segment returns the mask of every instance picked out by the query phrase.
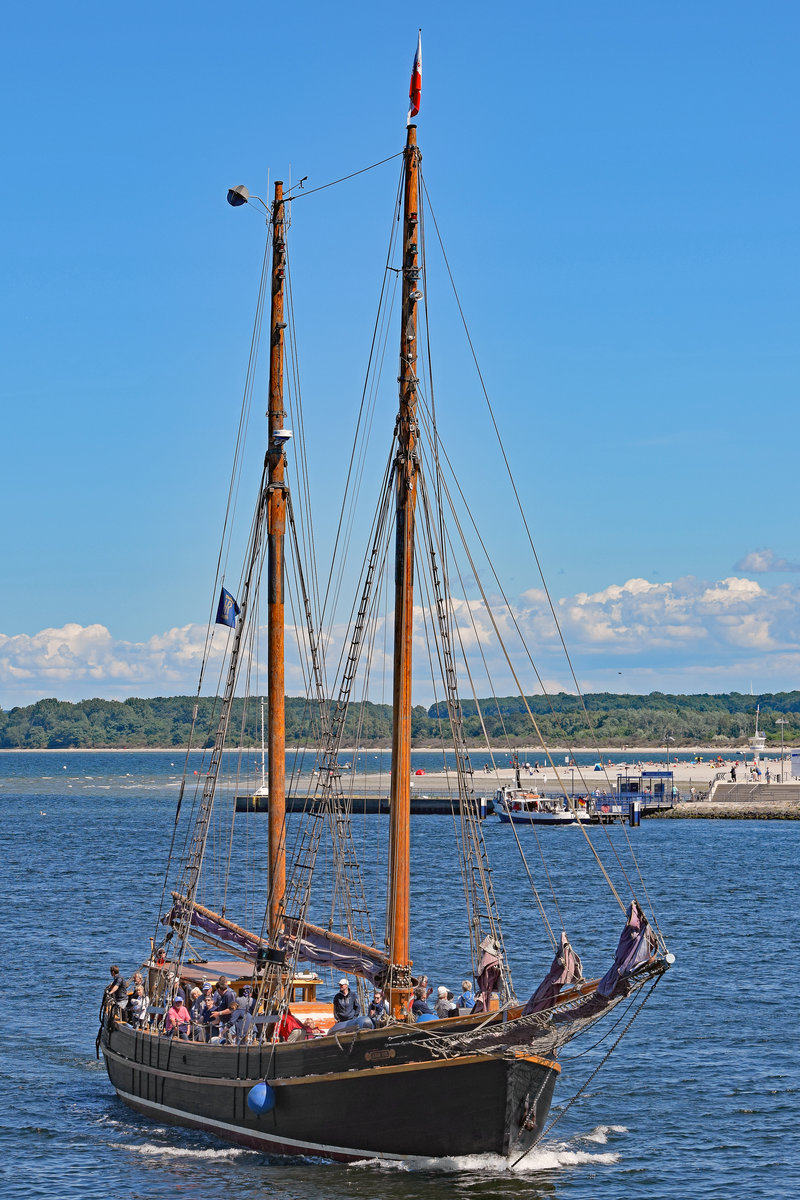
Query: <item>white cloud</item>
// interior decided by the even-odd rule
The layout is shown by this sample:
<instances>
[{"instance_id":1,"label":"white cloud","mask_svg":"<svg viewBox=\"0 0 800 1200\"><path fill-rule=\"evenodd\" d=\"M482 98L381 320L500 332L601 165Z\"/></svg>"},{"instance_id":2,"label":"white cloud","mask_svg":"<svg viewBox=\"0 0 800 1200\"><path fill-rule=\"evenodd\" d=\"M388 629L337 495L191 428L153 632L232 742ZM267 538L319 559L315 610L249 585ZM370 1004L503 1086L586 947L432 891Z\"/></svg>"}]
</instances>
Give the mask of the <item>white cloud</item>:
<instances>
[{"instance_id":1,"label":"white cloud","mask_svg":"<svg viewBox=\"0 0 800 1200\"><path fill-rule=\"evenodd\" d=\"M206 628L196 625L168 630L140 643L116 640L105 626L97 624L84 627L74 622L59 628L48 628L32 635L0 636L0 700L5 708L50 695L65 699L76 699L99 695L110 698L124 698L133 694L148 695L195 691Z\"/></svg>"},{"instance_id":2,"label":"white cloud","mask_svg":"<svg viewBox=\"0 0 800 1200\"><path fill-rule=\"evenodd\" d=\"M699 692L749 688L751 681L758 691L790 689L800 685L800 589L784 583L770 588L743 576L711 581L686 578L657 584L638 577L593 593L582 592L553 602L582 688L590 690ZM106 626L70 624L29 635L0 636L0 704L6 708L48 696L75 700L96 695L112 698L195 692L206 633L205 626L193 625L165 630L140 643L116 639ZM558 688L574 688L544 591L535 588L525 591L514 606L514 616L540 674ZM492 625L479 601L457 601L455 615L460 638L474 665L477 693L487 695L489 688L478 651L485 657L498 695L511 693L515 686ZM536 677L508 612L500 610L496 620L526 691L538 691ZM415 609L415 660L420 674L414 701L427 704L434 697L426 674L429 654L422 608ZM389 664L383 658L383 634L376 637L369 696L388 699ZM294 644L293 630L287 628L287 690L295 695L305 691L305 678ZM219 669L228 633L217 627L205 691L220 688ZM327 648L329 690L346 632L337 626Z\"/></svg>"},{"instance_id":3,"label":"white cloud","mask_svg":"<svg viewBox=\"0 0 800 1200\"><path fill-rule=\"evenodd\" d=\"M690 577L662 584L636 578L592 592L562 598L554 606L582 688L621 691L677 690L691 692L746 689L753 683L759 690L779 690L797 687L800 680L800 590L785 584L770 589L753 580L734 576L709 582ZM559 640L544 594L534 588L522 594L517 616L540 672L569 681L569 672L558 666ZM525 680L536 690L529 671Z\"/></svg>"},{"instance_id":4,"label":"white cloud","mask_svg":"<svg viewBox=\"0 0 800 1200\"><path fill-rule=\"evenodd\" d=\"M777 556L774 550L766 548L749 552L735 565L734 570L754 573L775 572L800 572L800 564Z\"/></svg>"}]
</instances>

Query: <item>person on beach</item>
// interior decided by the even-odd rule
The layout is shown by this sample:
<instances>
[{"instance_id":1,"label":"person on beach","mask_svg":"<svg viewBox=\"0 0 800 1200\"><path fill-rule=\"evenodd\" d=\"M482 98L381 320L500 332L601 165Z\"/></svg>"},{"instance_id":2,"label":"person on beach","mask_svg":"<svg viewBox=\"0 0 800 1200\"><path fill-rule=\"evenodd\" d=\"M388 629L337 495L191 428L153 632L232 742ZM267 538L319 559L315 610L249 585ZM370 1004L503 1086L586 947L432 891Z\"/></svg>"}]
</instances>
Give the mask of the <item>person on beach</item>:
<instances>
[{"instance_id":1,"label":"person on beach","mask_svg":"<svg viewBox=\"0 0 800 1200\"><path fill-rule=\"evenodd\" d=\"M730 774L732 783L736 783L736 762L731 767Z\"/></svg>"}]
</instances>

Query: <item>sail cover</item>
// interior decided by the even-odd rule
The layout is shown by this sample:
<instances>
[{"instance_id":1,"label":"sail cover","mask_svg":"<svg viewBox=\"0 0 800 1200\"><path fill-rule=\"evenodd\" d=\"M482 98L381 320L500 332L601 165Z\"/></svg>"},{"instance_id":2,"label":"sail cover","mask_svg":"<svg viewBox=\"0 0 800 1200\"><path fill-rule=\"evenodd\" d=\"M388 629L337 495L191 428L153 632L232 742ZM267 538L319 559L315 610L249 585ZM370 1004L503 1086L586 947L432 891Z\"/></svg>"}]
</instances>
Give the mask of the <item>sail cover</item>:
<instances>
[{"instance_id":1,"label":"sail cover","mask_svg":"<svg viewBox=\"0 0 800 1200\"><path fill-rule=\"evenodd\" d=\"M373 983L384 977L388 968L388 957L378 950L341 935L287 916L284 920L284 929L277 946L299 960L366 978ZM268 944L257 935L233 923L226 918L195 902L191 912L190 927L196 935L202 938L204 934L215 944L223 941L232 950L255 961L259 950ZM162 923L174 927L182 918L186 899L177 893L173 893L173 906L162 919Z\"/></svg>"},{"instance_id":2,"label":"sail cover","mask_svg":"<svg viewBox=\"0 0 800 1200\"><path fill-rule=\"evenodd\" d=\"M295 918L286 917L284 921L284 932L279 941L279 946L289 954L297 952L297 959L363 977L374 983L385 976L388 968L388 957L376 949L317 926L301 922Z\"/></svg>"},{"instance_id":3,"label":"sail cover","mask_svg":"<svg viewBox=\"0 0 800 1200\"><path fill-rule=\"evenodd\" d=\"M490 1012L492 993L497 989L501 976L501 965L497 947L491 936L487 936L479 946L482 952L476 977L479 994L473 1012Z\"/></svg>"},{"instance_id":4,"label":"sail cover","mask_svg":"<svg viewBox=\"0 0 800 1200\"><path fill-rule=\"evenodd\" d=\"M574 983L582 979L582 966L580 958L573 950L567 938L566 933L562 931L560 944L547 975L524 1007L522 1015L527 1015L545 1010L555 1004L558 994L564 986Z\"/></svg>"},{"instance_id":5,"label":"sail cover","mask_svg":"<svg viewBox=\"0 0 800 1200\"><path fill-rule=\"evenodd\" d=\"M216 941L222 941L248 958L256 959L258 950L264 943L257 935L239 926L200 904L195 903L191 911L190 926L195 933L202 938L204 933ZM186 899L177 893L172 893L173 906L162 918L162 923L173 927L180 922L184 914Z\"/></svg>"},{"instance_id":6,"label":"sail cover","mask_svg":"<svg viewBox=\"0 0 800 1200\"><path fill-rule=\"evenodd\" d=\"M597 985L597 994L608 999L626 987L625 980L636 968L649 961L653 956L657 948L657 940L639 905L633 900L627 912L627 923L620 937L613 965Z\"/></svg>"}]
</instances>

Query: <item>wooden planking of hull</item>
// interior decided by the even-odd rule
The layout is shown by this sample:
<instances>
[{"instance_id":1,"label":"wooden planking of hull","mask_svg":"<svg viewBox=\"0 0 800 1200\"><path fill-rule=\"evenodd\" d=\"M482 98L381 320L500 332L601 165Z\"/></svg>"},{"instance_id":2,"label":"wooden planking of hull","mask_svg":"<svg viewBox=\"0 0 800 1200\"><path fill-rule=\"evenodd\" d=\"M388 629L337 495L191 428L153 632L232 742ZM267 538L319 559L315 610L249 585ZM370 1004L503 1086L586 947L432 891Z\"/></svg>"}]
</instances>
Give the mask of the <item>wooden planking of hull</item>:
<instances>
[{"instance_id":1,"label":"wooden planking of hull","mask_svg":"<svg viewBox=\"0 0 800 1200\"><path fill-rule=\"evenodd\" d=\"M390 1058L353 1069L284 1076L282 1057L296 1062L303 1043L273 1047L220 1047L160 1038L119 1025L103 1032L101 1044L109 1077L120 1098L137 1111L163 1121L204 1130L227 1140L277 1155L316 1155L346 1161L370 1157L441 1157L522 1152L538 1141L547 1117L559 1068L554 1060L519 1051L475 1054L398 1064ZM266 1078L276 1094L273 1110L258 1116L247 1107L248 1091ZM341 1067L348 1063L345 1044L337 1051ZM335 1048L337 1039L319 1039Z\"/></svg>"}]
</instances>

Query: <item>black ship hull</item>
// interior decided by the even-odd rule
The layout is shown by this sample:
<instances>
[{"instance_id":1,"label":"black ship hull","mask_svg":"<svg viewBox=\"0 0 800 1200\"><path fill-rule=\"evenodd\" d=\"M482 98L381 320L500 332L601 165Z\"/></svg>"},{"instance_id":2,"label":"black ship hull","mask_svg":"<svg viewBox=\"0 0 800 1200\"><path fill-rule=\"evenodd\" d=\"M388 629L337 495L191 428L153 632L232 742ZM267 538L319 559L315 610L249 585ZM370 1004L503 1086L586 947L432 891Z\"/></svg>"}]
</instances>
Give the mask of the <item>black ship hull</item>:
<instances>
[{"instance_id":1,"label":"black ship hull","mask_svg":"<svg viewBox=\"0 0 800 1200\"><path fill-rule=\"evenodd\" d=\"M402 1158L521 1153L539 1140L547 1117L559 1068L555 1060L518 1049L428 1058L418 1041L377 1031L341 1039L326 1038L313 1042L247 1047L211 1046L159 1037L118 1024L103 1030L100 1042L110 1080L121 1099L138 1112L162 1122L192 1127L266 1153L293 1156L312 1155L346 1162L372 1157ZM250 1088L266 1079L275 1093L275 1105L268 1113L256 1114L246 1105Z\"/></svg>"}]
</instances>

